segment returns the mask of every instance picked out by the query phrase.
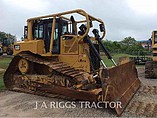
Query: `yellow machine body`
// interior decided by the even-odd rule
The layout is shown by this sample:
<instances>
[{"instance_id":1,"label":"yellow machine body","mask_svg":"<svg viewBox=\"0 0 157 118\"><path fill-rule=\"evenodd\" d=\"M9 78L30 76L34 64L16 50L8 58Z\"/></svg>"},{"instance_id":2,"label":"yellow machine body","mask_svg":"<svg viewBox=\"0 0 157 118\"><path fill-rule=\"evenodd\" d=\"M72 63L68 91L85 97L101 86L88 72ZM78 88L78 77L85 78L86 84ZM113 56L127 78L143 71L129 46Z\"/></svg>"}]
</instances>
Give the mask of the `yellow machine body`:
<instances>
[{"instance_id":1,"label":"yellow machine body","mask_svg":"<svg viewBox=\"0 0 157 118\"><path fill-rule=\"evenodd\" d=\"M147 61L145 65L145 77L150 78L157 78L157 31L153 31L152 33L151 40L151 46L150 46L152 49L152 61Z\"/></svg>"},{"instance_id":2,"label":"yellow machine body","mask_svg":"<svg viewBox=\"0 0 157 118\"><path fill-rule=\"evenodd\" d=\"M90 63L87 55L85 51L84 52L84 48L89 49L88 45L87 44L83 44L83 41L78 43L79 39L78 37L73 37L73 39L69 40L65 40L61 38L61 53L59 54L53 54L49 52L46 53L45 49L44 40L32 40L28 41L28 40L20 42L16 42L14 45L14 55L15 55L23 51L29 51L34 53L37 54L47 57L56 56L58 57L59 61L67 63L71 66L75 67L77 69L82 69L88 72L90 72Z\"/></svg>"},{"instance_id":3,"label":"yellow machine body","mask_svg":"<svg viewBox=\"0 0 157 118\"><path fill-rule=\"evenodd\" d=\"M152 48L153 52L152 50L153 56L153 61L156 61L157 63L157 31L153 31L152 34Z\"/></svg>"},{"instance_id":4,"label":"yellow machine body","mask_svg":"<svg viewBox=\"0 0 157 118\"><path fill-rule=\"evenodd\" d=\"M13 53L14 51L13 55L15 55L21 52L22 51L27 51L25 50L30 51L36 54L44 54L45 53L44 46L44 41L42 40L33 40L31 41L26 41L16 42L14 45L14 49Z\"/></svg>"}]
</instances>

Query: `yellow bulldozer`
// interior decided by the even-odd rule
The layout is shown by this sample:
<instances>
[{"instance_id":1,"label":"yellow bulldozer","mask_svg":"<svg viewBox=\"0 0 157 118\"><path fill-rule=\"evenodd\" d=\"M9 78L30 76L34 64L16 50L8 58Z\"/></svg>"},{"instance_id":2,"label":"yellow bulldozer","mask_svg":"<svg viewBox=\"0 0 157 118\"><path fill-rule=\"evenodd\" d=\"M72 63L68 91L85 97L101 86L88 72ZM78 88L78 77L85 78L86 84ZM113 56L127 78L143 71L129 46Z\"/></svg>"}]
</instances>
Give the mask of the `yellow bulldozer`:
<instances>
[{"instance_id":1,"label":"yellow bulldozer","mask_svg":"<svg viewBox=\"0 0 157 118\"><path fill-rule=\"evenodd\" d=\"M4 38L4 40L3 38L1 43L0 41L0 49L1 47L0 55L3 55L1 54L6 53L8 55L12 55L13 53L13 40L8 38Z\"/></svg>"},{"instance_id":2,"label":"yellow bulldozer","mask_svg":"<svg viewBox=\"0 0 157 118\"><path fill-rule=\"evenodd\" d=\"M152 34L150 41L151 40L152 55L152 61L147 61L145 65L145 77L148 78L157 78L157 31L153 31Z\"/></svg>"},{"instance_id":3,"label":"yellow bulldozer","mask_svg":"<svg viewBox=\"0 0 157 118\"><path fill-rule=\"evenodd\" d=\"M122 64L117 65L101 41L105 35L105 26L103 21L88 14L83 10L78 9L76 10L68 11L60 13L38 17L31 18L27 20L27 26L24 27L24 41L19 42L15 42L13 51L15 55L7 69L4 75L4 82L7 89L20 92L24 92L34 94L48 96L55 94L78 100L91 101L97 102L102 101L108 101L121 102L122 106L114 109L119 116L123 112L129 102L140 86L140 82L137 75L137 71L133 62L126 62ZM102 48L107 57L112 61L114 67L108 68L100 55L99 48Z\"/></svg>"}]
</instances>

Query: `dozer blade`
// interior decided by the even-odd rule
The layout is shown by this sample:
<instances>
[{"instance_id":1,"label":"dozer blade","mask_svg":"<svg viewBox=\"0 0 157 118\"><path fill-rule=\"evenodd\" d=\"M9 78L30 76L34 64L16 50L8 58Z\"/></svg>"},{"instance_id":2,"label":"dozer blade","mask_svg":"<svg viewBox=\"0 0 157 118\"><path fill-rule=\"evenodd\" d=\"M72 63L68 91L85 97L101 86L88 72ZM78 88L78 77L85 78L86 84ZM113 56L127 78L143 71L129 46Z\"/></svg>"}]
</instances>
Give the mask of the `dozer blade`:
<instances>
[{"instance_id":1,"label":"dozer blade","mask_svg":"<svg viewBox=\"0 0 157 118\"><path fill-rule=\"evenodd\" d=\"M120 115L121 115L124 110L129 102L132 98L140 86L140 80L138 78L137 71L133 62L129 62L109 69L102 69L101 74L102 77L101 77L103 93L103 99L104 101L108 101L121 102L121 107L116 107L115 110L119 116Z\"/></svg>"}]
</instances>

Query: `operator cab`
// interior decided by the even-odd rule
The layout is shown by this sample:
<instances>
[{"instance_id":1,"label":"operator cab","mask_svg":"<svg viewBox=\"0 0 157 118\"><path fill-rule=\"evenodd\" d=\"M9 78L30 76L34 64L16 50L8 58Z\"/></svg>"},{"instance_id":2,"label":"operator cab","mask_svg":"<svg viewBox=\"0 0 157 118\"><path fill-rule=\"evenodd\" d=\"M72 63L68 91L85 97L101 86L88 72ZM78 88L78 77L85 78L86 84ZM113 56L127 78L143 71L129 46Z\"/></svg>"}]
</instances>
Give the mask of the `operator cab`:
<instances>
[{"instance_id":1,"label":"operator cab","mask_svg":"<svg viewBox=\"0 0 157 118\"><path fill-rule=\"evenodd\" d=\"M53 19L51 18L52 19L36 20L33 22L32 31L33 39L38 40L44 40L45 46L45 50L46 52L50 52L50 44L52 31L52 27ZM53 48L52 53L55 54L60 54L60 37L67 32L68 32L68 23L67 21L60 18L57 18L56 20L54 32ZM25 26L24 29L24 37L27 38L27 26Z\"/></svg>"},{"instance_id":2,"label":"operator cab","mask_svg":"<svg viewBox=\"0 0 157 118\"><path fill-rule=\"evenodd\" d=\"M33 25L33 38L36 39L43 39L45 43L45 48L46 52L49 52L50 50L50 45L52 30L52 25L53 19L48 19L44 20L36 21ZM52 53L55 54L59 54L60 52L60 36L66 32L67 32L67 23L68 25L67 21L63 20L59 18L57 18L56 21L54 33L53 48Z\"/></svg>"}]
</instances>

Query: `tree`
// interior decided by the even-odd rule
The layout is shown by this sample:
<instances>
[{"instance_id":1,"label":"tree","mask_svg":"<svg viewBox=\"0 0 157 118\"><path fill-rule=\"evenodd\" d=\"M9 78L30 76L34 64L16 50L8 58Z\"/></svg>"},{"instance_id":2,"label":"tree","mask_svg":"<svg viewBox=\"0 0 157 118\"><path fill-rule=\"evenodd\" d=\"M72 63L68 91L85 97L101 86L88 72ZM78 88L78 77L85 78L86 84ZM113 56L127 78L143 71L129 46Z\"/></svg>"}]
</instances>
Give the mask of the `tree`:
<instances>
[{"instance_id":1,"label":"tree","mask_svg":"<svg viewBox=\"0 0 157 118\"><path fill-rule=\"evenodd\" d=\"M14 41L16 40L16 36L9 33L1 32L0 30L0 42L2 42L2 39L7 38L8 38Z\"/></svg>"},{"instance_id":2,"label":"tree","mask_svg":"<svg viewBox=\"0 0 157 118\"><path fill-rule=\"evenodd\" d=\"M121 42L123 45L128 46L137 44L136 40L134 38L130 37L125 37L127 38L124 38Z\"/></svg>"},{"instance_id":3,"label":"tree","mask_svg":"<svg viewBox=\"0 0 157 118\"><path fill-rule=\"evenodd\" d=\"M102 41L107 50L111 53L124 53L133 55L144 54L148 54L148 50L144 49L141 44L136 41L135 38L129 37L124 38L122 41L119 42L117 41L104 40Z\"/></svg>"},{"instance_id":4,"label":"tree","mask_svg":"<svg viewBox=\"0 0 157 118\"><path fill-rule=\"evenodd\" d=\"M113 42L109 40L104 40L103 43L107 50L111 53L119 53L119 52L121 49L121 44L120 46L119 42L115 41Z\"/></svg>"},{"instance_id":5,"label":"tree","mask_svg":"<svg viewBox=\"0 0 157 118\"><path fill-rule=\"evenodd\" d=\"M143 51L144 49L134 38L130 37L127 37L123 39L120 43L122 48L121 49L123 53L132 54L133 54L137 55L138 53L138 51Z\"/></svg>"},{"instance_id":6,"label":"tree","mask_svg":"<svg viewBox=\"0 0 157 118\"><path fill-rule=\"evenodd\" d=\"M112 51L112 41L106 40L104 41L103 42L104 45L108 51Z\"/></svg>"}]
</instances>

